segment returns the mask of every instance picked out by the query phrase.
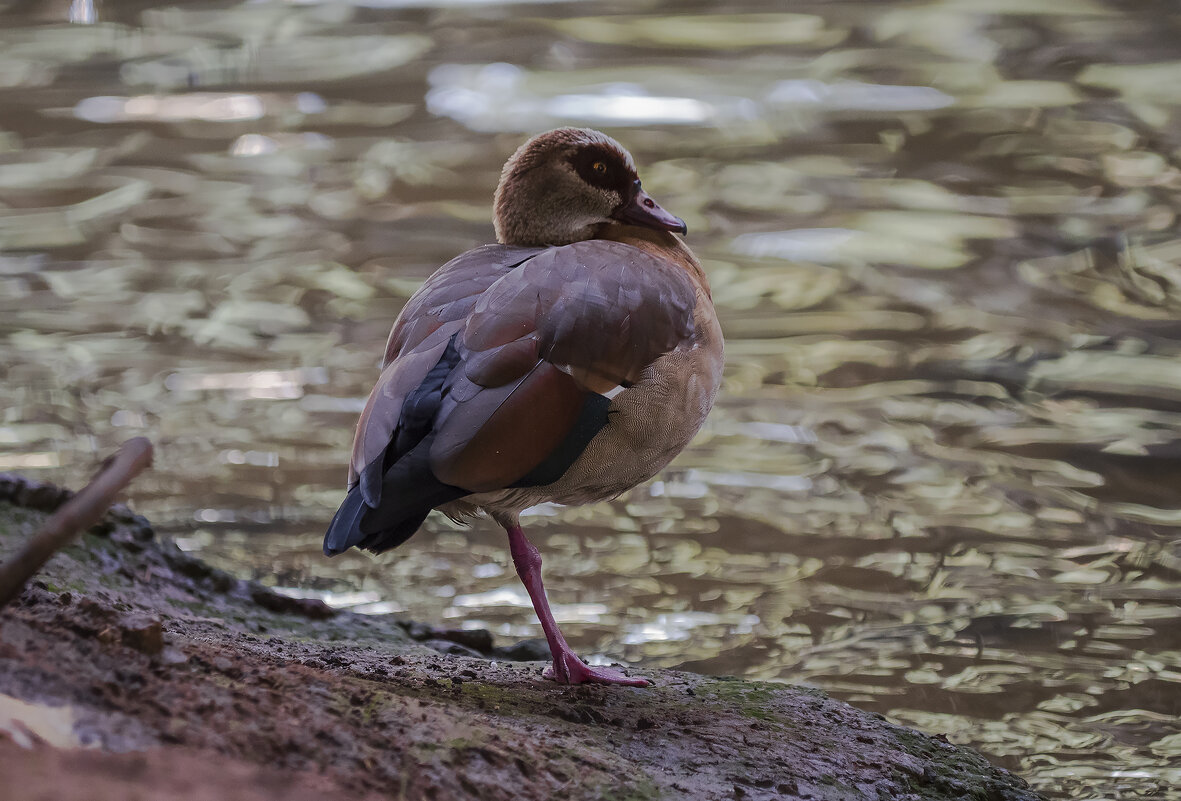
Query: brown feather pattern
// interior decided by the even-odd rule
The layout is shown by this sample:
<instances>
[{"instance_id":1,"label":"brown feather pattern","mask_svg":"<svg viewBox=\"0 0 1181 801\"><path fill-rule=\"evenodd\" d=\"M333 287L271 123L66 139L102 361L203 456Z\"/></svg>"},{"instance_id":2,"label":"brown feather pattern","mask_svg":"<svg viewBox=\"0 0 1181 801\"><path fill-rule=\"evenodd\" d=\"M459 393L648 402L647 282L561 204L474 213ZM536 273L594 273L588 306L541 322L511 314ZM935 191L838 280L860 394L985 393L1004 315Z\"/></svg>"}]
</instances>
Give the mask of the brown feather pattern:
<instances>
[{"instance_id":1,"label":"brown feather pattern","mask_svg":"<svg viewBox=\"0 0 1181 801\"><path fill-rule=\"evenodd\" d=\"M582 407L584 393L634 383L653 359L693 338L694 287L683 271L629 245L601 240L539 250L488 246L451 262L413 297L391 335L386 367L360 420L353 462L354 477L387 450L397 427L403 402L440 357L452 335L456 335L460 361L449 379L435 426L437 436L431 449L430 465L438 480L475 492L507 487L542 462L562 441ZM536 254L513 267L522 252ZM475 277L480 261L486 270Z\"/></svg>"}]
</instances>

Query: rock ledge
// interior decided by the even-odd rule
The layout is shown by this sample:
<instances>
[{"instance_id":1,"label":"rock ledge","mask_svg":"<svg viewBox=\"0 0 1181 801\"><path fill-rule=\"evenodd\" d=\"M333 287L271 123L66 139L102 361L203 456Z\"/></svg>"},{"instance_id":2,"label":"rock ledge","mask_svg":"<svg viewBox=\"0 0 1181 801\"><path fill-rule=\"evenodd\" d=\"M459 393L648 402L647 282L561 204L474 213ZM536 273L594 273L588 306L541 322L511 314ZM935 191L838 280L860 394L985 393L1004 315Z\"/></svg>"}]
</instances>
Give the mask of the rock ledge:
<instances>
[{"instance_id":1,"label":"rock ledge","mask_svg":"<svg viewBox=\"0 0 1181 801\"><path fill-rule=\"evenodd\" d=\"M1040 798L1021 780L972 751L900 726L806 688L645 669L656 685L643 689L557 686L540 678L542 664L469 655L492 647L479 637L458 643L427 627L331 610L316 603L293 601L213 569L154 538L146 521L118 508L79 543L56 555L18 601L0 614L0 774L26 798L81 797L103 801L132 797L296 801L337 797L428 799L822 799L1023 801ZM0 560L35 529L53 503L48 490L32 492L28 484L0 477Z\"/></svg>"}]
</instances>

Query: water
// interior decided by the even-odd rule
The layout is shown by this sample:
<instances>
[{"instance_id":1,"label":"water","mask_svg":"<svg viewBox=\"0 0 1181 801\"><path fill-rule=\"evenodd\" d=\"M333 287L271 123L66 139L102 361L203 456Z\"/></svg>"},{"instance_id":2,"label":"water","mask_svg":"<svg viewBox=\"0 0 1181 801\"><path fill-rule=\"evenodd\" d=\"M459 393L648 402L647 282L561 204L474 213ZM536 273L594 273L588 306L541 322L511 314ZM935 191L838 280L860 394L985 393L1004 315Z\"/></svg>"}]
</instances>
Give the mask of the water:
<instances>
[{"instance_id":1,"label":"water","mask_svg":"<svg viewBox=\"0 0 1181 801\"><path fill-rule=\"evenodd\" d=\"M858 705L978 748L1055 798L1181 798L1181 321L1181 12L1170 2L1020 0L778 4L402 2L155 4L0 1L0 467L77 485L120 440L145 433L159 445L156 469L136 482L132 502L182 545L235 572L363 609L520 637L540 634L494 525L462 530L435 518L407 545L385 558L319 556L319 536L341 497L350 436L396 311L423 277L456 253L491 239L490 198L501 163L528 132L567 123L603 126L632 149L651 194L690 225L689 241L707 264L727 338L727 382L706 430L659 479L610 504L578 509L539 508L524 521L543 552L555 611L577 648L596 657L817 685Z\"/></svg>"}]
</instances>

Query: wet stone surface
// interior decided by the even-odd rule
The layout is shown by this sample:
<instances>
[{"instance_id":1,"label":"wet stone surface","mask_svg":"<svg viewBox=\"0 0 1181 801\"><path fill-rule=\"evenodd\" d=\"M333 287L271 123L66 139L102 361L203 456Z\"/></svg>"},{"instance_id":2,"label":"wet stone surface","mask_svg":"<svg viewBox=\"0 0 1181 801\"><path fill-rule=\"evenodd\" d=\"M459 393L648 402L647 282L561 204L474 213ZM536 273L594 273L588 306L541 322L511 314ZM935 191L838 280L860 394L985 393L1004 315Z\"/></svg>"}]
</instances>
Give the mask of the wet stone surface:
<instances>
[{"instance_id":1,"label":"wet stone surface","mask_svg":"<svg viewBox=\"0 0 1181 801\"><path fill-rule=\"evenodd\" d=\"M313 791L371 798L442 799L722 799L949 799L967 796L1005 801L1035 801L1025 782L970 751L855 709L813 689L657 670L652 688L562 687L539 678L543 663L513 663L480 657L470 646L492 646L491 637L453 633L468 654L440 653L416 644L406 635L421 626L343 611L330 619L257 603L269 591L238 581L217 581L215 571L178 570L175 546L137 539L117 525L113 537L91 534L61 553L0 617L0 765L10 787L108 800L134 792L163 797L189 782L223 798L284 799ZM0 559L28 536L45 514L0 501ZM55 751L50 746L132 753L101 760L86 751Z\"/></svg>"}]
</instances>

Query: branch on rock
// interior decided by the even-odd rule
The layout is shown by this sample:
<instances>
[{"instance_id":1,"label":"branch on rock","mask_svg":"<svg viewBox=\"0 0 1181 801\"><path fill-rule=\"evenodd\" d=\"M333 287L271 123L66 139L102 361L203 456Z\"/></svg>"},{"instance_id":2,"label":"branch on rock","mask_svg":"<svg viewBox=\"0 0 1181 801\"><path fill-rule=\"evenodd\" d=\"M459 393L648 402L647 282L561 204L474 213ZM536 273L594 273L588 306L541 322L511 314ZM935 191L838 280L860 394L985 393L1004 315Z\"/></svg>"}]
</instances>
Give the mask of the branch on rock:
<instances>
[{"instance_id":1,"label":"branch on rock","mask_svg":"<svg viewBox=\"0 0 1181 801\"><path fill-rule=\"evenodd\" d=\"M25 584L53 554L68 544L78 533L94 525L109 508L116 494L125 488L133 478L151 464L153 449L149 439L138 437L123 444L117 453L106 460L93 480L57 510L12 559L0 565L0 609L18 596Z\"/></svg>"}]
</instances>

